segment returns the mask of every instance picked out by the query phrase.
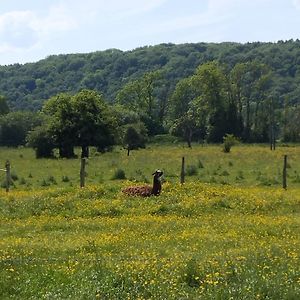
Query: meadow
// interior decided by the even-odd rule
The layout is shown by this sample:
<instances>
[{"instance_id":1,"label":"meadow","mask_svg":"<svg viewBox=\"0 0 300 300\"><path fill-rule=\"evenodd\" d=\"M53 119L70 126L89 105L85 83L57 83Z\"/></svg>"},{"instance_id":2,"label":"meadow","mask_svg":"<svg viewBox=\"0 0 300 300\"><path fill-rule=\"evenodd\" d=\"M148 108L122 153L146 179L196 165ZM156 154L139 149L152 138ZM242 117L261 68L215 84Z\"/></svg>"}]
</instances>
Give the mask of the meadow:
<instances>
[{"instance_id":1,"label":"meadow","mask_svg":"<svg viewBox=\"0 0 300 300\"><path fill-rule=\"evenodd\" d=\"M125 150L116 148L112 153L100 154L93 152L88 162L86 188L79 188L79 160L47 159L35 160L32 149L0 149L1 165L8 158L11 162L14 185L8 194L2 187L0 194L0 299L242 299L299 299L300 295L300 182L298 172L300 168L300 149L294 146L281 147L271 152L267 146L235 146L229 154L222 153L220 146L195 146L191 150L181 145L169 145L161 146L152 144L144 150L135 151L127 158ZM142 198L124 196L120 190L128 185L151 181L151 174L157 167L165 171L162 195L158 197ZM288 190L283 190L281 186L283 154L288 154ZM186 184L180 185L179 179L182 155L186 157Z\"/></svg>"},{"instance_id":2,"label":"meadow","mask_svg":"<svg viewBox=\"0 0 300 300\"><path fill-rule=\"evenodd\" d=\"M255 186L282 186L283 155L288 155L288 186L300 186L300 148L294 145L282 147L278 147L276 151L270 151L267 145L242 145L233 147L231 153L223 153L220 145L209 146L195 145L191 150L183 144L167 145L151 144L145 149L133 150L128 158L126 150L118 147L112 152L100 154L91 149L91 156L88 161L86 169L87 175L87 184L101 184L118 178L119 170L123 171L126 179L139 182L151 182L151 175L155 169L162 169L165 173L165 180L174 183L179 182L182 155L185 157L186 167L186 182L194 182L213 183L226 185ZM23 148L16 149L10 148L0 148L0 168L4 168L6 159L11 162L12 177L15 188L24 190L49 187L50 186L63 187L79 185L80 159L36 159L33 149ZM4 186L4 174L0 172L0 184ZM76 154L80 154L79 148Z\"/></svg>"}]
</instances>

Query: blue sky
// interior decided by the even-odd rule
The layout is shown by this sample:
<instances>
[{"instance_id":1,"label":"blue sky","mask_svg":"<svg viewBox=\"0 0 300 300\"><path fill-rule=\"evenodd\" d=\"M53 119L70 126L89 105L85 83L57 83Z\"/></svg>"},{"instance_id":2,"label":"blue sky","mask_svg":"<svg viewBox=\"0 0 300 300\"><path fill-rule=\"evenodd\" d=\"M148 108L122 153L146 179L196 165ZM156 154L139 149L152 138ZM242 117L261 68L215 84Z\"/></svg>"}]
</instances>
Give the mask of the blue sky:
<instances>
[{"instance_id":1,"label":"blue sky","mask_svg":"<svg viewBox=\"0 0 300 300\"><path fill-rule=\"evenodd\" d=\"M0 65L16 63L35 62L52 54L71 53L83 53L113 48L128 50L147 45L153 45L161 43L214 42L232 41L237 42L269 41L274 42L279 40L300 39L300 0L25 0L0 0Z\"/></svg>"}]
</instances>

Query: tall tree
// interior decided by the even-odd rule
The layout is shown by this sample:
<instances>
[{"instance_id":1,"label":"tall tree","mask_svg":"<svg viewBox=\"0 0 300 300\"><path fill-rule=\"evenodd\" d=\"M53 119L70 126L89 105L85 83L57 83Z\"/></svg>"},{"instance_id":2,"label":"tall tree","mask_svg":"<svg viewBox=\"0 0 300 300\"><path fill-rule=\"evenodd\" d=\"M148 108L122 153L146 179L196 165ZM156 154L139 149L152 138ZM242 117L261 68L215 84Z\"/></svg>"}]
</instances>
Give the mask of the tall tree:
<instances>
[{"instance_id":1,"label":"tall tree","mask_svg":"<svg viewBox=\"0 0 300 300\"><path fill-rule=\"evenodd\" d=\"M89 146L94 146L102 150L106 147L113 144L114 140L113 132L114 122L110 111L102 96L95 91L87 90L83 90L73 96L64 93L51 98L45 104L43 108L43 113L48 116L48 129L55 143L60 148L60 157L70 157L74 156L74 146L80 146L82 150L81 157L89 157Z\"/></svg>"},{"instance_id":2,"label":"tall tree","mask_svg":"<svg viewBox=\"0 0 300 300\"><path fill-rule=\"evenodd\" d=\"M11 112L7 114L0 117L0 145L16 147L17 146L26 144L26 136L30 130L37 126L41 124L41 119L38 113L28 112Z\"/></svg>"},{"instance_id":3,"label":"tall tree","mask_svg":"<svg viewBox=\"0 0 300 300\"><path fill-rule=\"evenodd\" d=\"M142 123L138 123L140 124L130 124L126 126L125 125L125 130L123 140L123 144L124 146L127 150L127 155L129 156L131 150L142 148L145 148L146 136L147 135L146 130Z\"/></svg>"},{"instance_id":4,"label":"tall tree","mask_svg":"<svg viewBox=\"0 0 300 300\"><path fill-rule=\"evenodd\" d=\"M75 156L74 150L75 142L75 134L76 134L74 126L74 113L72 105L72 95L65 93L61 93L51 98L44 104L42 111L48 118L44 119L48 121L47 127L54 144L58 146L60 157L70 158Z\"/></svg>"},{"instance_id":5,"label":"tall tree","mask_svg":"<svg viewBox=\"0 0 300 300\"><path fill-rule=\"evenodd\" d=\"M228 91L226 83L227 83L225 75L220 65L216 62L210 62L203 65L199 66L194 77L195 84L198 86L199 90L200 97L203 103L205 103L208 108L208 126L207 124L208 132L208 140L214 142L222 142L223 136L227 133L226 115L228 100Z\"/></svg>"},{"instance_id":6,"label":"tall tree","mask_svg":"<svg viewBox=\"0 0 300 300\"><path fill-rule=\"evenodd\" d=\"M266 131L268 127L267 123L268 117L265 112L268 112L267 105L267 93L272 83L271 79L272 75L268 66L255 60L249 62L236 64L230 73L231 77L231 82L232 100L236 103L238 110L238 116L239 120L244 119L243 140L248 141L260 139L267 134Z\"/></svg>"},{"instance_id":7,"label":"tall tree","mask_svg":"<svg viewBox=\"0 0 300 300\"><path fill-rule=\"evenodd\" d=\"M81 146L82 150L81 157L89 157L89 146L103 147L114 144L113 129L115 124L107 104L105 102L103 96L94 91L88 90L83 90L72 97L72 104L73 116L72 121L75 134L75 141L76 145Z\"/></svg>"},{"instance_id":8,"label":"tall tree","mask_svg":"<svg viewBox=\"0 0 300 300\"><path fill-rule=\"evenodd\" d=\"M10 109L9 111L9 106L8 106L6 97L5 97L1 95L0 96L0 116L9 113Z\"/></svg>"},{"instance_id":9,"label":"tall tree","mask_svg":"<svg viewBox=\"0 0 300 300\"><path fill-rule=\"evenodd\" d=\"M168 93L163 93L161 92L158 96L159 85L161 84L162 76L162 72L158 70L146 73L140 78L136 80L128 82L119 92L116 97L117 102L121 104L125 105L134 110L138 112L146 126L149 133L151 135L155 134L161 131L165 115L167 100Z\"/></svg>"}]
</instances>

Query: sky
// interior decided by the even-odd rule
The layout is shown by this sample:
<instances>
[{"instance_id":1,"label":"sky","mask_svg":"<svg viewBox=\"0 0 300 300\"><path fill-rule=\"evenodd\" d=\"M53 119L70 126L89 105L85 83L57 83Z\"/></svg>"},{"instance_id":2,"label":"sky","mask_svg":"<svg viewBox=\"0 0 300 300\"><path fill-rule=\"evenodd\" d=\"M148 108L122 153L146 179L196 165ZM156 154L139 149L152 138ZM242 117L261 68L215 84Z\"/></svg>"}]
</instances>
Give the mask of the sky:
<instances>
[{"instance_id":1,"label":"sky","mask_svg":"<svg viewBox=\"0 0 300 300\"><path fill-rule=\"evenodd\" d=\"M72 53L85 53L113 48L124 50L131 50L139 47L164 43L229 42L274 42L281 40L300 39L300 0L0 0L0 65L6 65L16 63L35 62L53 54Z\"/></svg>"}]
</instances>

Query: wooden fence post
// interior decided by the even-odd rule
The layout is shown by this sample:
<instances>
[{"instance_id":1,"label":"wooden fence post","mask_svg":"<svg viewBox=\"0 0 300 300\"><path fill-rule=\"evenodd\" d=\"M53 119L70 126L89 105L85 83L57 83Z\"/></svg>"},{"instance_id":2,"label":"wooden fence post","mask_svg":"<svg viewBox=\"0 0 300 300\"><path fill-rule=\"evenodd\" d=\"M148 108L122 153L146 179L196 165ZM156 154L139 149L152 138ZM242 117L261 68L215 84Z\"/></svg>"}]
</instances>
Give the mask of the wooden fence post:
<instances>
[{"instance_id":1,"label":"wooden fence post","mask_svg":"<svg viewBox=\"0 0 300 300\"><path fill-rule=\"evenodd\" d=\"M6 192L9 192L11 180L10 166L10 162L7 160L5 165L6 173Z\"/></svg>"},{"instance_id":2,"label":"wooden fence post","mask_svg":"<svg viewBox=\"0 0 300 300\"><path fill-rule=\"evenodd\" d=\"M85 186L85 172L86 160L85 158L81 158L81 162L80 175L80 186L81 188Z\"/></svg>"},{"instance_id":3,"label":"wooden fence post","mask_svg":"<svg viewBox=\"0 0 300 300\"><path fill-rule=\"evenodd\" d=\"M180 181L182 185L185 181L185 159L186 158L182 157L181 172L181 177L180 175L181 181Z\"/></svg>"},{"instance_id":4,"label":"wooden fence post","mask_svg":"<svg viewBox=\"0 0 300 300\"><path fill-rule=\"evenodd\" d=\"M283 172L283 187L286 191L287 187L287 155L284 155L284 159Z\"/></svg>"}]
</instances>

